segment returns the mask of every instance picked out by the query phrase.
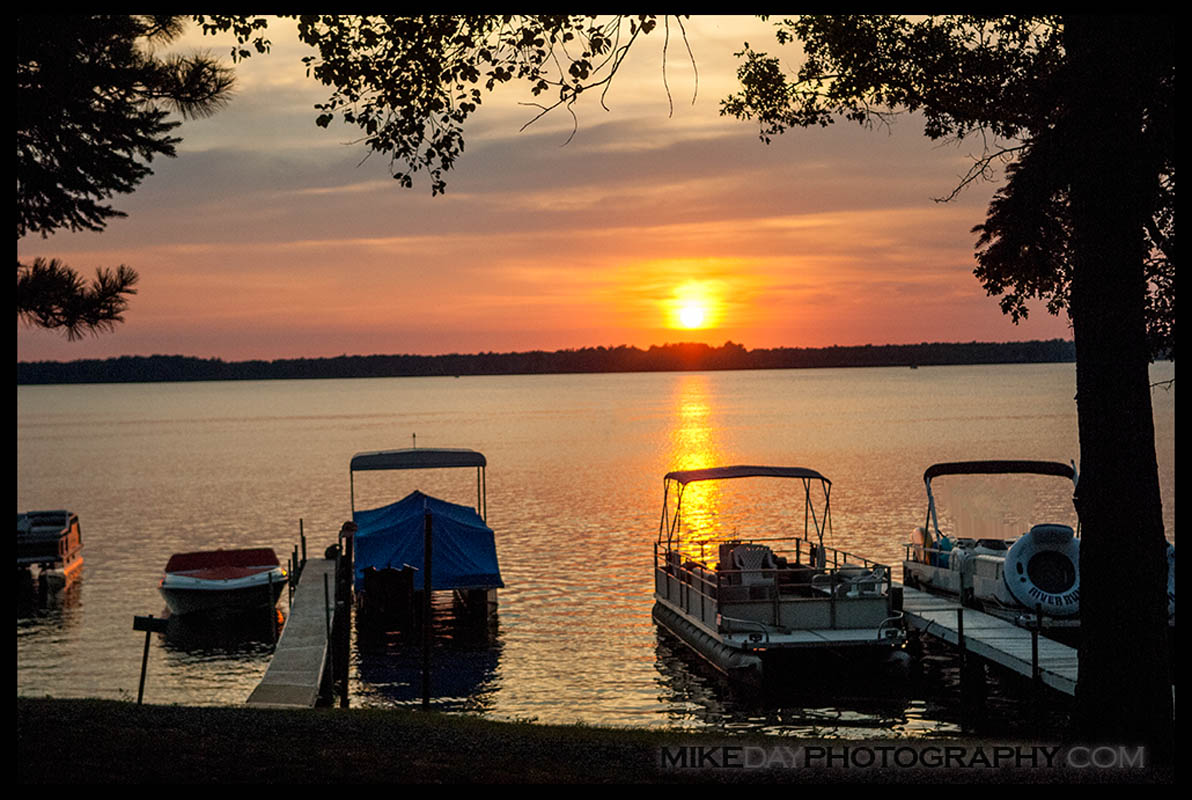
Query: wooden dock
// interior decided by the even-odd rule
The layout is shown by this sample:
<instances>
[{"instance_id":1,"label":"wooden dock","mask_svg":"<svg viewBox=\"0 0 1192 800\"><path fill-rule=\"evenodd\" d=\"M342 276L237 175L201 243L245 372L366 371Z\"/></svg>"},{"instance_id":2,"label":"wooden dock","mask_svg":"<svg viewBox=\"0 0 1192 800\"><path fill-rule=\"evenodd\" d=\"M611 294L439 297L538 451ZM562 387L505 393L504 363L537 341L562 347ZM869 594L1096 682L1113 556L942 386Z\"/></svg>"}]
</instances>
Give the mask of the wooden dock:
<instances>
[{"instance_id":1,"label":"wooden dock","mask_svg":"<svg viewBox=\"0 0 1192 800\"><path fill-rule=\"evenodd\" d=\"M246 701L248 705L262 707L313 708L318 700L328 659L328 618L334 611L334 584L336 559L311 559L306 562L291 602L290 612L268 668L262 680ZM330 602L325 591L324 576L330 589Z\"/></svg>"},{"instance_id":2,"label":"wooden dock","mask_svg":"<svg viewBox=\"0 0 1192 800\"><path fill-rule=\"evenodd\" d=\"M1012 623L970 608L963 608L964 649L968 652L1030 678L1034 676L1032 632ZM903 609L908 627L936 637L953 645L959 645L959 627L958 611L961 607L954 598L943 597L903 586ZM1039 677L1043 684L1071 696L1075 694L1078 669L1078 657L1076 649L1039 635L1038 640L1038 661Z\"/></svg>"}]
</instances>

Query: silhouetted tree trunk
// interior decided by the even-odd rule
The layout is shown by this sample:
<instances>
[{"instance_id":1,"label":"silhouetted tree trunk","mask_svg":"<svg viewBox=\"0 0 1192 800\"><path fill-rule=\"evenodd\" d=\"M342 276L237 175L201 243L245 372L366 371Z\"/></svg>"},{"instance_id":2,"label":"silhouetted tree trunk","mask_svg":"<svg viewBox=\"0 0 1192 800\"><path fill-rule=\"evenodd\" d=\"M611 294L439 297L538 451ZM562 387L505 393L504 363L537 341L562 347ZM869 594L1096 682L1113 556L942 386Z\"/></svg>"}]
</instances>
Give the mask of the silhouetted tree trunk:
<instances>
[{"instance_id":1,"label":"silhouetted tree trunk","mask_svg":"<svg viewBox=\"0 0 1192 800\"><path fill-rule=\"evenodd\" d=\"M1173 731L1167 636L1166 559L1148 369L1149 356L1144 315L1145 298L1143 225L1149 181L1155 176L1142 136L1145 94L1154 83L1169 23L1159 18L1072 17L1065 20L1065 45L1072 69L1069 87L1071 104L1064 122L1072 151L1071 208L1074 254L1070 312L1077 354L1077 396L1081 471L1076 501L1084 532L1081 545L1082 629L1078 699L1081 733L1091 741L1147 745L1150 759L1169 758Z\"/></svg>"}]
</instances>

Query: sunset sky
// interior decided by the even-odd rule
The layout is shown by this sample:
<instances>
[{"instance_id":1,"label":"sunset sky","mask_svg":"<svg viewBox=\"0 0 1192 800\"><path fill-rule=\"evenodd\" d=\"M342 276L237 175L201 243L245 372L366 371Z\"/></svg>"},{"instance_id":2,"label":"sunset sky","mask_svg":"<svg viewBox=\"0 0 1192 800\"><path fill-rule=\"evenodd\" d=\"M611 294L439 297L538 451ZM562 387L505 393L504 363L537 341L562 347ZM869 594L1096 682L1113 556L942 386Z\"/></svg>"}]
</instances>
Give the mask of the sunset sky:
<instances>
[{"instance_id":1,"label":"sunset sky","mask_svg":"<svg viewBox=\"0 0 1192 800\"><path fill-rule=\"evenodd\" d=\"M890 131L841 122L826 129L790 131L767 146L758 140L756 125L719 116L720 101L736 89L736 58L744 42L775 52L771 25L749 17L695 17L686 26L698 68L698 92L686 52L673 35L665 62L674 115L663 84L661 30L639 42L606 98L608 112L591 96L579 105L575 137L570 116L559 112L519 132L535 111L523 84L489 97L464 130L466 150L447 177L447 195L433 198L424 175L407 191L389 177L387 159L354 143L356 128L316 128L313 106L330 92L305 76L301 47L285 22L270 27L273 51L236 66L238 89L229 106L209 119L183 122L177 159L154 162L155 175L113 204L129 215L100 232L18 240L18 258L57 257L84 273L125 263L142 275L125 321L115 332L77 342L18 324L18 360L63 360L124 355L177 354L233 360L368 354L478 352L732 340L752 348L1070 337L1068 321L1038 310L1016 327L972 276L974 233L996 184L978 185L948 204L934 202L954 189L981 143L931 143L914 117L901 117ZM224 56L232 42L195 34L187 43ZM792 45L782 50L789 69L797 67L800 51Z\"/></svg>"}]
</instances>

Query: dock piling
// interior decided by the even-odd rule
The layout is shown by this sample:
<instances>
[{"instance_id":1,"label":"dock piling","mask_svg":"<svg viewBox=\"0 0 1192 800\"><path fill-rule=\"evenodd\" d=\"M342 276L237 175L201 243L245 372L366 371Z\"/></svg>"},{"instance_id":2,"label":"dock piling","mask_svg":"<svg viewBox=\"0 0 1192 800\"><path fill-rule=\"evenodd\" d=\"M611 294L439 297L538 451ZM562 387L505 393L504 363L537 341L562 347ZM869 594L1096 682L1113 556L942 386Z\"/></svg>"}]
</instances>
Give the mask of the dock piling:
<instances>
[{"instance_id":1,"label":"dock piling","mask_svg":"<svg viewBox=\"0 0 1192 800\"><path fill-rule=\"evenodd\" d=\"M146 616L134 616L134 622L133 629L137 631L145 631L145 637L137 701L138 705L142 704L151 634L155 632L166 632L168 624L168 620L164 618L157 618L152 615Z\"/></svg>"},{"instance_id":2,"label":"dock piling","mask_svg":"<svg viewBox=\"0 0 1192 800\"><path fill-rule=\"evenodd\" d=\"M424 611L423 618L422 690L423 694L422 705L424 710L428 710L430 706L430 662L432 638L432 557L433 535L432 516L428 511L425 516L424 541L424 563L423 586Z\"/></svg>"}]
</instances>

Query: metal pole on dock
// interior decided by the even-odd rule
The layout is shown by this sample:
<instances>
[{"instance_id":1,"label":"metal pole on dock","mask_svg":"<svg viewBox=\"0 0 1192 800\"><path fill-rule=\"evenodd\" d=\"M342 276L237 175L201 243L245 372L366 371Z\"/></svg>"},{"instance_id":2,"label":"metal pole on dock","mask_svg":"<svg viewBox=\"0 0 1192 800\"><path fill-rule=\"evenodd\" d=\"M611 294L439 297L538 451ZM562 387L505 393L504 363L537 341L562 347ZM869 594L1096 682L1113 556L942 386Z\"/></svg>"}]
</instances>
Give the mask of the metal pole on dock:
<instances>
[{"instance_id":1,"label":"metal pole on dock","mask_svg":"<svg viewBox=\"0 0 1192 800\"><path fill-rule=\"evenodd\" d=\"M277 622L273 597L273 588L274 582L272 570L268 575L268 580L266 604L267 612L269 614L273 644L276 644L278 636Z\"/></svg>"},{"instance_id":2,"label":"metal pole on dock","mask_svg":"<svg viewBox=\"0 0 1192 800\"><path fill-rule=\"evenodd\" d=\"M960 653L962 668L966 659L966 649L965 647L963 606L957 607L957 623L958 637L957 642Z\"/></svg>"},{"instance_id":3,"label":"metal pole on dock","mask_svg":"<svg viewBox=\"0 0 1192 800\"><path fill-rule=\"evenodd\" d=\"M1039 664L1039 638L1042 622L1042 605L1037 603L1035 622L1031 629L1032 653L1032 683L1033 701L1032 706L1036 730L1040 729L1042 714L1041 706L1043 698L1041 675Z\"/></svg>"},{"instance_id":4,"label":"metal pole on dock","mask_svg":"<svg viewBox=\"0 0 1192 800\"><path fill-rule=\"evenodd\" d=\"M142 704L151 634L155 632L165 633L167 629L168 620L164 618L155 618L152 614L145 617L134 615L134 630L146 632L137 700L138 705Z\"/></svg>"},{"instance_id":5,"label":"metal pole on dock","mask_svg":"<svg viewBox=\"0 0 1192 800\"><path fill-rule=\"evenodd\" d=\"M334 676L339 689L341 709L349 706L348 691L348 674L351 621L351 589L354 569L353 554L354 536L358 526L349 520L341 528L339 536L339 545L336 560L335 615L333 626L335 641L331 644L338 654L335 662L338 666L337 672Z\"/></svg>"},{"instance_id":6,"label":"metal pole on dock","mask_svg":"<svg viewBox=\"0 0 1192 800\"><path fill-rule=\"evenodd\" d=\"M424 544L423 603L424 608L423 622L422 687L423 696L422 703L423 709L429 709L430 703L430 657L432 638L431 624L432 602L431 598L432 590L432 557L433 537L432 516L428 510L425 515Z\"/></svg>"},{"instance_id":7,"label":"metal pole on dock","mask_svg":"<svg viewBox=\"0 0 1192 800\"><path fill-rule=\"evenodd\" d=\"M1032 679L1037 692L1041 675L1039 667L1039 637L1042 621L1042 612L1041 605L1037 603L1035 623L1031 628L1032 640Z\"/></svg>"},{"instance_id":8,"label":"metal pole on dock","mask_svg":"<svg viewBox=\"0 0 1192 800\"><path fill-rule=\"evenodd\" d=\"M323 576L324 588L324 606L327 642L328 668L332 681L334 681L335 669L334 641L332 635L331 605L329 585L328 584L329 577L325 572Z\"/></svg>"}]
</instances>

